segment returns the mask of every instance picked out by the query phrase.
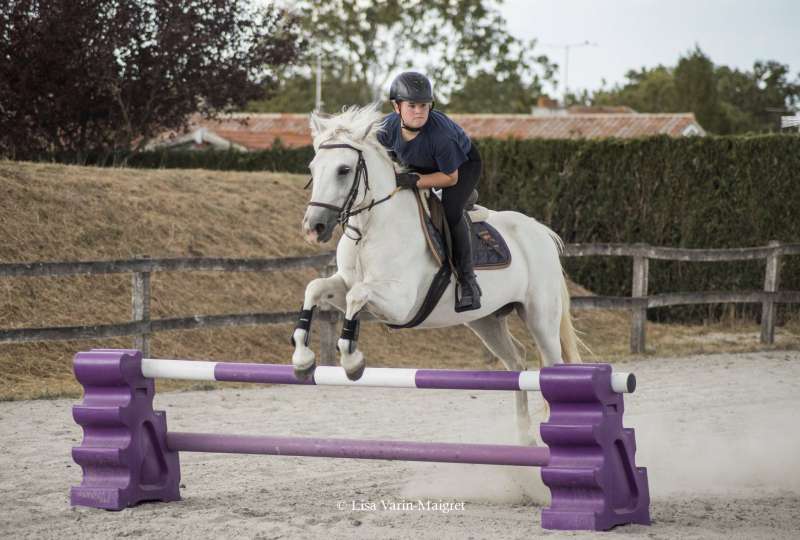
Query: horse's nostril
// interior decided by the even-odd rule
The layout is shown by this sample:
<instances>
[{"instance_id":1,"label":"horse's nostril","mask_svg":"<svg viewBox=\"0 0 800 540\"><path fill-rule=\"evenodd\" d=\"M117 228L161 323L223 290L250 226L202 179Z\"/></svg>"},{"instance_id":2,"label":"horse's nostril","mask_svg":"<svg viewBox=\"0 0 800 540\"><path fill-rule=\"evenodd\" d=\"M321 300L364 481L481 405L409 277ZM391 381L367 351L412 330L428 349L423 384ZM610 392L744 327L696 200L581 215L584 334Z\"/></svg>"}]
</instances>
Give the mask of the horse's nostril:
<instances>
[{"instance_id":1,"label":"horse's nostril","mask_svg":"<svg viewBox=\"0 0 800 540\"><path fill-rule=\"evenodd\" d=\"M327 226L323 223L318 223L314 228L314 229L317 234L317 235L321 235L325 230Z\"/></svg>"}]
</instances>

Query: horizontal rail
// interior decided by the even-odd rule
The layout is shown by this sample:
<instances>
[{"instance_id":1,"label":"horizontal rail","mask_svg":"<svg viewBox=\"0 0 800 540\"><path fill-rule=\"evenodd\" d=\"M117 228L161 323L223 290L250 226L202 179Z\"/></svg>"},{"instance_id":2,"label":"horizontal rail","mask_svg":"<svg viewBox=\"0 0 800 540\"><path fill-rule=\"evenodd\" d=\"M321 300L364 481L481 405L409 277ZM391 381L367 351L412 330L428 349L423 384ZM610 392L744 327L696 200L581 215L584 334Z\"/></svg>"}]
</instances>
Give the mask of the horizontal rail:
<instances>
[{"instance_id":1,"label":"horizontal rail","mask_svg":"<svg viewBox=\"0 0 800 540\"><path fill-rule=\"evenodd\" d=\"M763 259L776 252L782 255L795 255L800 254L800 243L784 244L776 246L718 249L657 247L633 244L587 244L578 243L565 245L564 256L569 257L600 256L612 256L643 257L651 259L693 262L710 262L756 260Z\"/></svg>"},{"instance_id":2,"label":"horizontal rail","mask_svg":"<svg viewBox=\"0 0 800 540\"><path fill-rule=\"evenodd\" d=\"M570 299L571 308L588 310L595 309L611 309L624 310L682 305L711 304L718 303L761 303L767 301L778 303L800 303L800 291L787 290L771 292L757 290L737 292L717 291L666 293L637 297L587 296L577 296Z\"/></svg>"},{"instance_id":3,"label":"horizontal rail","mask_svg":"<svg viewBox=\"0 0 800 540\"><path fill-rule=\"evenodd\" d=\"M275 271L305 267L318 268L328 263L335 255L334 250L317 255L282 258L181 258L138 259L105 261L7 263L0 264L0 277L23 277L152 272L163 271L203 271L254 272ZM782 244L774 246L722 249L692 249L661 247L632 244L587 244L578 243L565 245L564 257L609 256L645 257L650 259L701 262L754 260L763 259L772 254L789 255L800 255L800 243Z\"/></svg>"},{"instance_id":4,"label":"horizontal rail","mask_svg":"<svg viewBox=\"0 0 800 540\"><path fill-rule=\"evenodd\" d=\"M637 298L631 297L597 296L581 296L579 297L571 297L570 302L570 307L579 310L583 309L588 310L599 309L606 310L610 309L627 310L635 308L647 307L647 297L641 297Z\"/></svg>"},{"instance_id":5,"label":"horizontal rail","mask_svg":"<svg viewBox=\"0 0 800 540\"><path fill-rule=\"evenodd\" d=\"M352 386L439 389L539 391L539 371L485 371L384 368L366 368L361 378L355 382L348 379L343 367L323 366L316 367L312 377L302 380L295 378L293 365L157 359L142 359L142 374L149 378L278 384L293 384L327 386ZM611 379L612 390L618 393L632 393L636 388L636 378L631 372L613 372Z\"/></svg>"},{"instance_id":6,"label":"horizontal rail","mask_svg":"<svg viewBox=\"0 0 800 540\"><path fill-rule=\"evenodd\" d=\"M166 436L167 446L171 451L247 454L390 460L522 466L546 466L549 461L549 449L544 447L483 444L439 443L313 438L232 435L201 433L168 432Z\"/></svg>"},{"instance_id":7,"label":"horizontal rail","mask_svg":"<svg viewBox=\"0 0 800 540\"><path fill-rule=\"evenodd\" d=\"M106 325L96 325L69 327L41 328L31 328L0 330L0 343L11 342L57 341L131 336L166 331L253 325L276 324L295 322L297 318L297 312L278 312L274 313L260 313L221 315L197 316L183 318L161 319Z\"/></svg>"},{"instance_id":8,"label":"horizontal rail","mask_svg":"<svg viewBox=\"0 0 800 540\"><path fill-rule=\"evenodd\" d=\"M646 297L648 308L684 305L722 303L761 303L767 301L771 301L775 303L800 303L800 291L783 290L774 292L759 291L723 292L712 291L685 293L663 293Z\"/></svg>"},{"instance_id":9,"label":"horizontal rail","mask_svg":"<svg viewBox=\"0 0 800 540\"><path fill-rule=\"evenodd\" d=\"M167 331L240 326L294 323L297 319L297 312L275 312L200 316L142 321L105 325L92 325L65 327L31 328L0 330L0 343L12 343L46 341L63 341L133 336ZM665 293L643 297L583 296L571 298L571 307L578 310L609 309L627 310L644 307L649 308L683 305L721 303L760 303L766 301L777 303L800 303L800 291L783 291L773 292L758 291L736 292ZM320 310L315 316L319 320L326 320L338 312L330 310ZM378 320L367 311L358 316L363 323Z\"/></svg>"},{"instance_id":10,"label":"horizontal rail","mask_svg":"<svg viewBox=\"0 0 800 540\"><path fill-rule=\"evenodd\" d=\"M318 268L328 264L336 253L332 251L317 255L281 258L177 258L141 259L106 261L10 263L0 264L0 277L21 276L27 277L38 276L57 276L91 274L133 273L167 271L212 271L235 272L255 272L276 271L299 268Z\"/></svg>"}]
</instances>

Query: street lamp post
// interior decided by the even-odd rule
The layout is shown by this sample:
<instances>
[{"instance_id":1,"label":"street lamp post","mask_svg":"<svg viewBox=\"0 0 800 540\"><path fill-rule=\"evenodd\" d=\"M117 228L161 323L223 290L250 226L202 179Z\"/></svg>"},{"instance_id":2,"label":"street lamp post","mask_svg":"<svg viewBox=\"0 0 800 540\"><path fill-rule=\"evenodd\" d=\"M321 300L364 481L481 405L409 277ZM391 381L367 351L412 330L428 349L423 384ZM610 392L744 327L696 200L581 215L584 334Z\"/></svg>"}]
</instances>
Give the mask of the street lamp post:
<instances>
[{"instance_id":1,"label":"street lamp post","mask_svg":"<svg viewBox=\"0 0 800 540\"><path fill-rule=\"evenodd\" d=\"M316 82L315 111L319 113L322 109L323 102L322 101L322 89L321 85L322 81L322 65L321 54L318 51L316 61Z\"/></svg>"},{"instance_id":2,"label":"street lamp post","mask_svg":"<svg viewBox=\"0 0 800 540\"><path fill-rule=\"evenodd\" d=\"M598 44L587 40L579 43L561 44L543 44L547 46L564 49L563 89L562 104L566 107L567 96L568 92L568 82L569 60L569 53L571 48L591 46L598 46Z\"/></svg>"}]
</instances>

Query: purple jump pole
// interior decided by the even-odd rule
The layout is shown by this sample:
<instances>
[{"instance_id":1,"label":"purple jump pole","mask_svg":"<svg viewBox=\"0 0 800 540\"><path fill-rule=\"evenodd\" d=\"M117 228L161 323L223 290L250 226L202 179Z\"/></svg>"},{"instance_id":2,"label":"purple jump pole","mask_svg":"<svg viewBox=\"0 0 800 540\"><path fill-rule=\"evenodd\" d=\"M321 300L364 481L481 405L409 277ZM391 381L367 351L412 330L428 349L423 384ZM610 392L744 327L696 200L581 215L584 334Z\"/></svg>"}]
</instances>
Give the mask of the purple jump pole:
<instances>
[{"instance_id":1,"label":"purple jump pole","mask_svg":"<svg viewBox=\"0 0 800 540\"><path fill-rule=\"evenodd\" d=\"M170 501L179 499L179 451L187 451L490 464L542 467L542 478L553 494L551 506L542 512L542 527L552 529L577 530L606 530L623 523L649 524L649 496L646 469L634 466L635 444L633 430L622 428L623 398L611 390L611 366L602 364L559 365L541 370L539 384L551 410L549 421L541 425L541 436L550 448L492 445L250 436L167 432L165 412L153 410L154 381L142 375L142 359L140 351L97 349L88 353L77 353L74 362L75 375L84 388L84 402L73 407L73 417L84 429L83 443L72 450L73 458L83 468L83 482L71 490L71 504L117 510L150 500ZM453 389L475 383L453 379ZM513 389L511 382L504 380L496 389ZM438 379L429 385L449 384Z\"/></svg>"},{"instance_id":2,"label":"purple jump pole","mask_svg":"<svg viewBox=\"0 0 800 540\"><path fill-rule=\"evenodd\" d=\"M548 448L504 445L446 443L427 443L396 441L253 436L218 434L169 432L166 437L168 449L176 451L297 456L390 460L524 466L545 466L550 458Z\"/></svg>"}]
</instances>

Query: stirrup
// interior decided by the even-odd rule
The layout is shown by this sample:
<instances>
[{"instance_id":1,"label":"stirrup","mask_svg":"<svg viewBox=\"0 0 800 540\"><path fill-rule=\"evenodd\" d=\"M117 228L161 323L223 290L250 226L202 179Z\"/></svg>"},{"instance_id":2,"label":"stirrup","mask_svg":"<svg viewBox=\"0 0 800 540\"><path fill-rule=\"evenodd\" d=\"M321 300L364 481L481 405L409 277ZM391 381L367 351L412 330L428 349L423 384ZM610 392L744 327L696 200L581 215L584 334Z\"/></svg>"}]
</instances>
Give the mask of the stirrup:
<instances>
[{"instance_id":1,"label":"stirrup","mask_svg":"<svg viewBox=\"0 0 800 540\"><path fill-rule=\"evenodd\" d=\"M482 292L478 284L476 279L469 280L469 286L473 294L467 297L470 299L469 303L466 303L463 295L458 293L463 292L463 287L461 282L457 282L456 287L456 291L455 312L458 313L473 310L480 309L481 305L480 299Z\"/></svg>"}]
</instances>

